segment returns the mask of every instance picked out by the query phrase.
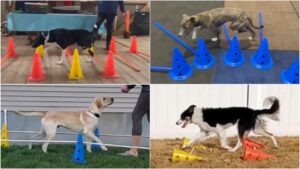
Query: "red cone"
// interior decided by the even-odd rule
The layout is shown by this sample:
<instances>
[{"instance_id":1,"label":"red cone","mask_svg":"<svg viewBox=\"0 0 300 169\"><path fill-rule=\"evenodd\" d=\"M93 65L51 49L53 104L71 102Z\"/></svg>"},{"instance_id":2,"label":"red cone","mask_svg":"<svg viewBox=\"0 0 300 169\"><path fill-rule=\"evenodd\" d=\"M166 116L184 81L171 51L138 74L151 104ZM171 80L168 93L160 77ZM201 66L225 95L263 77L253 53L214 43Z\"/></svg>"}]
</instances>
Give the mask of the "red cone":
<instances>
[{"instance_id":1,"label":"red cone","mask_svg":"<svg viewBox=\"0 0 300 169\"><path fill-rule=\"evenodd\" d=\"M245 147L249 147L253 149L266 149L267 147L266 146L255 142L255 141L245 138L243 140L243 146Z\"/></svg>"},{"instance_id":2,"label":"red cone","mask_svg":"<svg viewBox=\"0 0 300 169\"><path fill-rule=\"evenodd\" d=\"M35 82L42 81L46 80L46 77L43 71L42 66L41 59L38 53L35 53L34 59L32 65L31 73L27 80L31 82Z\"/></svg>"},{"instance_id":3,"label":"red cone","mask_svg":"<svg viewBox=\"0 0 300 169\"><path fill-rule=\"evenodd\" d=\"M115 42L115 38L116 37L112 36L109 48L109 52L110 51L114 54L118 53L117 52Z\"/></svg>"},{"instance_id":4,"label":"red cone","mask_svg":"<svg viewBox=\"0 0 300 169\"><path fill-rule=\"evenodd\" d=\"M136 36L133 36L130 48L129 52L136 54L138 53L137 41Z\"/></svg>"},{"instance_id":5,"label":"red cone","mask_svg":"<svg viewBox=\"0 0 300 169\"><path fill-rule=\"evenodd\" d=\"M8 40L8 46L7 51L4 56L4 58L16 58L17 56L15 51L14 42L13 38L11 37L9 37Z\"/></svg>"},{"instance_id":6,"label":"red cone","mask_svg":"<svg viewBox=\"0 0 300 169\"><path fill-rule=\"evenodd\" d=\"M108 78L112 79L114 78L118 78L120 77L118 73L116 72L114 62L114 57L112 51L109 51L108 57L107 58L107 62L106 62L104 70L101 74L104 78Z\"/></svg>"},{"instance_id":7,"label":"red cone","mask_svg":"<svg viewBox=\"0 0 300 169\"><path fill-rule=\"evenodd\" d=\"M246 160L259 160L263 159L270 158L276 159L277 158L269 154L267 154L263 152L256 150L255 150L251 148L246 146L244 149L244 154L243 159Z\"/></svg>"}]
</instances>

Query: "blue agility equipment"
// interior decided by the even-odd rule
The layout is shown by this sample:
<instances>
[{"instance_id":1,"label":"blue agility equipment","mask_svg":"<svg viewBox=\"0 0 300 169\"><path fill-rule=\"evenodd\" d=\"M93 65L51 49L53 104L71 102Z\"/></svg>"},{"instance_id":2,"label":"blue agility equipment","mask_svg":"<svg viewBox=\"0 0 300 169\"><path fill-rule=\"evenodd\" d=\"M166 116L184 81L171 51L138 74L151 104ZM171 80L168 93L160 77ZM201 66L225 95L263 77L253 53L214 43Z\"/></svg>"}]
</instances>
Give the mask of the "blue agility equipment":
<instances>
[{"instance_id":1,"label":"blue agility equipment","mask_svg":"<svg viewBox=\"0 0 300 169\"><path fill-rule=\"evenodd\" d=\"M151 67L151 71L159 71L166 72L164 71L168 72L171 71L172 68L168 67L152 66Z\"/></svg>"},{"instance_id":2,"label":"blue agility equipment","mask_svg":"<svg viewBox=\"0 0 300 169\"><path fill-rule=\"evenodd\" d=\"M259 26L262 27L263 25L262 15L259 11L258 15L259 17ZM263 38L263 30L261 27L259 31L260 42L262 42Z\"/></svg>"},{"instance_id":3,"label":"blue agility equipment","mask_svg":"<svg viewBox=\"0 0 300 169\"><path fill-rule=\"evenodd\" d=\"M194 59L193 63L196 68L201 69L207 69L213 66L215 62L215 60L213 56L211 55L204 42L202 38L201 37L198 41L198 44L196 52L197 52L196 57Z\"/></svg>"},{"instance_id":4,"label":"blue agility equipment","mask_svg":"<svg viewBox=\"0 0 300 169\"><path fill-rule=\"evenodd\" d=\"M179 38L173 34L165 28L160 24L157 22L153 22L154 25L166 34L171 38L177 42L185 48L194 54L196 54L196 51L192 48Z\"/></svg>"},{"instance_id":5,"label":"blue agility equipment","mask_svg":"<svg viewBox=\"0 0 300 169\"><path fill-rule=\"evenodd\" d=\"M99 144L92 144L91 147L92 151L101 150L101 148ZM94 132L95 136L99 138L100 136L100 132L98 128L96 128Z\"/></svg>"},{"instance_id":6,"label":"blue agility equipment","mask_svg":"<svg viewBox=\"0 0 300 169\"><path fill-rule=\"evenodd\" d=\"M283 83L290 84L299 84L299 57L289 68L282 71L280 75L281 80Z\"/></svg>"},{"instance_id":7,"label":"blue agility equipment","mask_svg":"<svg viewBox=\"0 0 300 169\"><path fill-rule=\"evenodd\" d=\"M255 67L259 69L266 70L272 67L273 63L272 59L270 55L270 52L268 44L268 40L269 39L265 38L261 41L261 43L258 49L255 54L251 57L251 64Z\"/></svg>"},{"instance_id":8,"label":"blue agility equipment","mask_svg":"<svg viewBox=\"0 0 300 169\"><path fill-rule=\"evenodd\" d=\"M77 144L76 142L75 149L73 155L72 162L81 164L85 164L86 163L85 158L84 151L83 138L82 134L79 134L77 140Z\"/></svg>"},{"instance_id":9,"label":"blue agility equipment","mask_svg":"<svg viewBox=\"0 0 300 169\"><path fill-rule=\"evenodd\" d=\"M231 42L228 50L224 56L224 61L226 65L233 67L238 67L245 63L245 58L242 53L240 49L239 43L237 38L235 34Z\"/></svg>"},{"instance_id":10,"label":"blue agility equipment","mask_svg":"<svg viewBox=\"0 0 300 169\"><path fill-rule=\"evenodd\" d=\"M228 33L226 24L223 25L223 30L226 38L229 44L230 44L231 40L231 39Z\"/></svg>"},{"instance_id":11,"label":"blue agility equipment","mask_svg":"<svg viewBox=\"0 0 300 169\"><path fill-rule=\"evenodd\" d=\"M183 56L178 48L174 48L173 53L172 69L171 70L169 73L170 78L174 80L183 80L187 79L192 76L193 72L192 66L185 60L184 56Z\"/></svg>"}]
</instances>

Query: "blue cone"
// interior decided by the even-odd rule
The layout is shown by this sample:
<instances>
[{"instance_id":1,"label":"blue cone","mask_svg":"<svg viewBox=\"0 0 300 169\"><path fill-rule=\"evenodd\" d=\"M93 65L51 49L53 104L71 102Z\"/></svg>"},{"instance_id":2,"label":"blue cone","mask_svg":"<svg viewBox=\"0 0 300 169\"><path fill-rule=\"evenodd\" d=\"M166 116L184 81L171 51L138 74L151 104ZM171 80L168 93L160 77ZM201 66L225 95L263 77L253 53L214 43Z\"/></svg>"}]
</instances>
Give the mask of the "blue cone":
<instances>
[{"instance_id":1,"label":"blue cone","mask_svg":"<svg viewBox=\"0 0 300 169\"><path fill-rule=\"evenodd\" d=\"M82 134L79 134L77 140L77 144L76 142L75 149L73 155L72 162L81 164L85 164L86 163L85 158L84 151L83 138Z\"/></svg>"},{"instance_id":2,"label":"blue cone","mask_svg":"<svg viewBox=\"0 0 300 169\"><path fill-rule=\"evenodd\" d=\"M193 62L194 66L199 69L207 69L211 67L212 67L215 62L215 60L213 56L211 55L204 42L202 38L201 37L198 41L198 44L196 52L196 56Z\"/></svg>"},{"instance_id":3,"label":"blue cone","mask_svg":"<svg viewBox=\"0 0 300 169\"><path fill-rule=\"evenodd\" d=\"M299 84L299 58L287 69L282 71L280 75L281 79L282 82L288 84Z\"/></svg>"},{"instance_id":4,"label":"blue cone","mask_svg":"<svg viewBox=\"0 0 300 169\"><path fill-rule=\"evenodd\" d=\"M99 144L92 144L91 147L92 151L101 150L101 148ZM100 137L100 133L98 128L96 128L94 132L95 136L99 138Z\"/></svg>"},{"instance_id":5,"label":"blue cone","mask_svg":"<svg viewBox=\"0 0 300 169\"><path fill-rule=\"evenodd\" d=\"M237 38L235 34L230 44L229 48L227 52L224 56L224 61L226 65L233 67L238 67L245 63L245 58L242 53L240 49L239 43Z\"/></svg>"},{"instance_id":6,"label":"blue cone","mask_svg":"<svg viewBox=\"0 0 300 169\"><path fill-rule=\"evenodd\" d=\"M271 56L270 57L270 52L268 44L268 39L266 38L264 38L261 43L258 49L255 54L251 57L251 62L253 66L259 69L266 70L272 67L273 63Z\"/></svg>"},{"instance_id":7,"label":"blue cone","mask_svg":"<svg viewBox=\"0 0 300 169\"><path fill-rule=\"evenodd\" d=\"M190 64L185 60L184 56L183 56L178 48L174 48L173 53L172 69L171 70L169 73L170 78L174 80L184 80L192 76L193 72L193 70Z\"/></svg>"}]
</instances>

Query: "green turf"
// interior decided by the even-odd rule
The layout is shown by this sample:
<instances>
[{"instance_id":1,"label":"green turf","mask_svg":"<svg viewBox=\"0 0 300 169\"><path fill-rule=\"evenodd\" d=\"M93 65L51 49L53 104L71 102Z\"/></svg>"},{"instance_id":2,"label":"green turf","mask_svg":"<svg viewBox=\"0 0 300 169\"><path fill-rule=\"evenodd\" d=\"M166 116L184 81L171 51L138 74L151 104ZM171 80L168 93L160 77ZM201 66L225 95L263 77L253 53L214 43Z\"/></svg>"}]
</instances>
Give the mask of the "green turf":
<instances>
[{"instance_id":1,"label":"green turf","mask_svg":"<svg viewBox=\"0 0 300 169\"><path fill-rule=\"evenodd\" d=\"M85 155L86 163L82 165L71 162L74 149L74 145L52 145L54 144L48 146L48 153L43 153L40 146L33 146L33 149L29 150L27 146L14 145L9 148L5 148L1 149L1 168L149 168L149 150L139 150L139 157L123 157L116 154L126 151L128 149L120 148L108 148L108 152L98 151L91 153L85 151Z\"/></svg>"}]
</instances>

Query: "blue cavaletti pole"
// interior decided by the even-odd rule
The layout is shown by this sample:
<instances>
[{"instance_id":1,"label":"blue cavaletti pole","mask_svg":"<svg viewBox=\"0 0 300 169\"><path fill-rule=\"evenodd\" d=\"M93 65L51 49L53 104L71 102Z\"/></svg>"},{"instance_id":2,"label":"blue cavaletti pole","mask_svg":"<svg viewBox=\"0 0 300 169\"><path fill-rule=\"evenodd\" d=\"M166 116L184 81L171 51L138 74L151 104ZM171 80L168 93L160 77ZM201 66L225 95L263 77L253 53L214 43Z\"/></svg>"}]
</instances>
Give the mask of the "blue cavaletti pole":
<instances>
[{"instance_id":1,"label":"blue cavaletti pole","mask_svg":"<svg viewBox=\"0 0 300 169\"><path fill-rule=\"evenodd\" d=\"M261 27L263 25L262 15L259 11L258 16L259 14L259 26ZM263 30L264 29L260 28L259 34L260 38L260 42L262 42L263 38Z\"/></svg>"},{"instance_id":2,"label":"blue cavaletti pole","mask_svg":"<svg viewBox=\"0 0 300 169\"><path fill-rule=\"evenodd\" d=\"M170 37L181 45L185 48L190 51L194 54L196 54L196 51L184 42L179 38L173 34L157 22L153 22L154 25Z\"/></svg>"},{"instance_id":3,"label":"blue cavaletti pole","mask_svg":"<svg viewBox=\"0 0 300 169\"><path fill-rule=\"evenodd\" d=\"M163 67L155 66L151 66L151 71L164 71L168 72L169 71L173 69L169 67Z\"/></svg>"},{"instance_id":4,"label":"blue cavaletti pole","mask_svg":"<svg viewBox=\"0 0 300 169\"><path fill-rule=\"evenodd\" d=\"M231 40L231 39L228 33L226 24L223 25L223 30L226 38L229 44L230 44Z\"/></svg>"}]
</instances>

